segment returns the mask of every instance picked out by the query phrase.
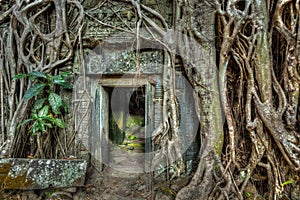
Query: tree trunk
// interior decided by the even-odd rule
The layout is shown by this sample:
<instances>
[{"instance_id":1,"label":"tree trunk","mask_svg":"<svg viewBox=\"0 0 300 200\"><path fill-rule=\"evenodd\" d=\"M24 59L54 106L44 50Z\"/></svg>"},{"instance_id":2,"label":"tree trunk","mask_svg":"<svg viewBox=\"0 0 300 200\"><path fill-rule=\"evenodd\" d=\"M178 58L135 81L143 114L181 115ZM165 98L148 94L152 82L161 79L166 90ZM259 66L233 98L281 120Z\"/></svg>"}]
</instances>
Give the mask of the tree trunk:
<instances>
[{"instance_id":1,"label":"tree trunk","mask_svg":"<svg viewBox=\"0 0 300 200\"><path fill-rule=\"evenodd\" d=\"M199 46L199 43L195 44L192 42L188 46L192 49L189 49L190 53L189 58L191 59L186 61L185 67L188 77L194 88L194 96L197 113L200 118L201 149L199 154L200 160L198 167L189 185L180 190L175 199L206 199L211 196L216 183L218 181L214 175L220 170L219 162L223 146L223 124L221 107L218 84L218 72L216 62L216 52L214 40L215 36L214 22L215 16L214 10L203 2L201 5L201 9L205 10L205 14L201 18L202 25L201 29L206 31L207 38Z\"/></svg>"}]
</instances>

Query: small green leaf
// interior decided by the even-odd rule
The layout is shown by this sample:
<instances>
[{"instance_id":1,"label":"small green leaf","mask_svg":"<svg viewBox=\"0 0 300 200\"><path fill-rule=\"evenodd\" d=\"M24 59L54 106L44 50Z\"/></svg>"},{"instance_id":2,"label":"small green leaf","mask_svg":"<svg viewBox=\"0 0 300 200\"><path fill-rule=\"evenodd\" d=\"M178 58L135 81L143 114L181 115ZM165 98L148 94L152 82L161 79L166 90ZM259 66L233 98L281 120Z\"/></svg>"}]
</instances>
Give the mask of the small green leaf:
<instances>
[{"instance_id":1,"label":"small green leaf","mask_svg":"<svg viewBox=\"0 0 300 200\"><path fill-rule=\"evenodd\" d=\"M45 126L43 122L44 121L41 121L37 122L39 128L42 132L46 132Z\"/></svg>"},{"instance_id":2,"label":"small green leaf","mask_svg":"<svg viewBox=\"0 0 300 200\"><path fill-rule=\"evenodd\" d=\"M65 128L66 126L66 124L61 120L63 119L58 118L54 118L48 115L49 116L45 116L41 117L43 119L48 121L61 128Z\"/></svg>"},{"instance_id":3,"label":"small green leaf","mask_svg":"<svg viewBox=\"0 0 300 200\"><path fill-rule=\"evenodd\" d=\"M59 79L63 79L67 76L71 74L72 73L67 72L63 72L57 75L53 76L52 75L52 80Z\"/></svg>"},{"instance_id":4,"label":"small green leaf","mask_svg":"<svg viewBox=\"0 0 300 200\"><path fill-rule=\"evenodd\" d=\"M37 120L38 120L38 118L37 114L33 113L31 114L32 118L32 119Z\"/></svg>"},{"instance_id":5,"label":"small green leaf","mask_svg":"<svg viewBox=\"0 0 300 200\"><path fill-rule=\"evenodd\" d=\"M27 90L24 96L26 98L24 99L30 100L32 97L36 96L41 93L41 92L44 88L47 85L43 83L38 83L34 85Z\"/></svg>"},{"instance_id":6,"label":"small green leaf","mask_svg":"<svg viewBox=\"0 0 300 200\"><path fill-rule=\"evenodd\" d=\"M65 77L71 74L70 72L63 72L59 74L63 77Z\"/></svg>"},{"instance_id":7,"label":"small green leaf","mask_svg":"<svg viewBox=\"0 0 300 200\"><path fill-rule=\"evenodd\" d=\"M64 122L61 120L63 119L57 118L54 119L54 124L61 128L65 128L66 126Z\"/></svg>"},{"instance_id":8,"label":"small green leaf","mask_svg":"<svg viewBox=\"0 0 300 200\"><path fill-rule=\"evenodd\" d=\"M43 105L46 100L46 98L41 98L43 99L39 99L34 103L33 112L35 112L37 110L41 109Z\"/></svg>"},{"instance_id":9,"label":"small green leaf","mask_svg":"<svg viewBox=\"0 0 300 200\"><path fill-rule=\"evenodd\" d=\"M61 86L66 89L72 89L72 86L66 81L62 75L55 75L57 76L53 76L52 79L53 83Z\"/></svg>"},{"instance_id":10,"label":"small green leaf","mask_svg":"<svg viewBox=\"0 0 300 200\"><path fill-rule=\"evenodd\" d=\"M30 78L30 80L34 80L38 78L42 78L47 79L47 77L45 73L38 71L34 71L28 74Z\"/></svg>"},{"instance_id":11,"label":"small green leaf","mask_svg":"<svg viewBox=\"0 0 300 200\"><path fill-rule=\"evenodd\" d=\"M16 80L21 79L26 77L29 75L27 74L18 74L12 77L14 78L11 79Z\"/></svg>"},{"instance_id":12,"label":"small green leaf","mask_svg":"<svg viewBox=\"0 0 300 200\"><path fill-rule=\"evenodd\" d=\"M49 111L49 107L50 106L46 105L40 110L39 109L38 116L38 117L47 116Z\"/></svg>"},{"instance_id":13,"label":"small green leaf","mask_svg":"<svg viewBox=\"0 0 300 200\"><path fill-rule=\"evenodd\" d=\"M60 113L60 108L62 105L62 101L61 97L57 94L52 92L53 93L50 93L48 97L48 101L50 105L53 112L53 113L58 114Z\"/></svg>"},{"instance_id":14,"label":"small green leaf","mask_svg":"<svg viewBox=\"0 0 300 200\"><path fill-rule=\"evenodd\" d=\"M32 134L35 135L36 135L37 131L38 133L39 128L37 122L38 121L35 121L32 126Z\"/></svg>"},{"instance_id":15,"label":"small green leaf","mask_svg":"<svg viewBox=\"0 0 300 200\"><path fill-rule=\"evenodd\" d=\"M251 195L250 192L245 192L245 196L248 198L252 196Z\"/></svg>"},{"instance_id":16,"label":"small green leaf","mask_svg":"<svg viewBox=\"0 0 300 200\"><path fill-rule=\"evenodd\" d=\"M53 127L51 123L45 123L43 124L50 128L54 128Z\"/></svg>"},{"instance_id":17,"label":"small green leaf","mask_svg":"<svg viewBox=\"0 0 300 200\"><path fill-rule=\"evenodd\" d=\"M131 135L127 137L129 138L128 139L130 140L134 140L138 137Z\"/></svg>"},{"instance_id":18,"label":"small green leaf","mask_svg":"<svg viewBox=\"0 0 300 200\"><path fill-rule=\"evenodd\" d=\"M41 118L50 122L53 123L55 122L55 118L51 117L53 116L48 115L46 116L42 116Z\"/></svg>"},{"instance_id":19,"label":"small green leaf","mask_svg":"<svg viewBox=\"0 0 300 200\"><path fill-rule=\"evenodd\" d=\"M25 125L27 123L33 120L34 119L27 119L23 121L22 122L22 123L18 125L18 128Z\"/></svg>"},{"instance_id":20,"label":"small green leaf","mask_svg":"<svg viewBox=\"0 0 300 200\"><path fill-rule=\"evenodd\" d=\"M64 80L53 80L53 83L61 86L66 89L72 89L72 86Z\"/></svg>"},{"instance_id":21,"label":"small green leaf","mask_svg":"<svg viewBox=\"0 0 300 200\"><path fill-rule=\"evenodd\" d=\"M57 74L59 75L52 76L52 80L54 81L55 80L63 80L63 76L61 74Z\"/></svg>"},{"instance_id":22,"label":"small green leaf","mask_svg":"<svg viewBox=\"0 0 300 200\"><path fill-rule=\"evenodd\" d=\"M281 184L282 187L286 185L294 183L294 180L292 179L287 181L286 181Z\"/></svg>"}]
</instances>

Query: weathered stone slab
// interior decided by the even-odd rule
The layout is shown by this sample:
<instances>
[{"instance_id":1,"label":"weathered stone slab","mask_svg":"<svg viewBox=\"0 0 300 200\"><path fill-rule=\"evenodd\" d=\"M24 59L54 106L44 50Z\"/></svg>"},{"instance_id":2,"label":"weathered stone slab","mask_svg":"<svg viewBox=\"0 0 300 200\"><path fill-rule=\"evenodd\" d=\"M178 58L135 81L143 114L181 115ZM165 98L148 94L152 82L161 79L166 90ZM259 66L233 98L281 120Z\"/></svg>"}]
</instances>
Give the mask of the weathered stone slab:
<instances>
[{"instance_id":1,"label":"weathered stone slab","mask_svg":"<svg viewBox=\"0 0 300 200\"><path fill-rule=\"evenodd\" d=\"M70 187L78 187L84 185L87 164L85 160L65 160L43 159L36 159L14 158L10 158L6 159L0 159L0 182L4 190L5 189L21 189L25 190L38 189L43 189L51 187L53 188Z\"/></svg>"},{"instance_id":2,"label":"weathered stone slab","mask_svg":"<svg viewBox=\"0 0 300 200\"><path fill-rule=\"evenodd\" d=\"M95 75L98 74L116 74L135 73L137 72L136 63L136 53L131 50L131 46L127 46L123 44L113 45L107 44L99 45L99 46L93 50L85 49L85 57L86 73ZM162 73L163 65L163 52L160 50L146 50L147 46L148 48L150 46L144 45L141 50L139 57L139 72L145 74L158 74Z\"/></svg>"}]
</instances>

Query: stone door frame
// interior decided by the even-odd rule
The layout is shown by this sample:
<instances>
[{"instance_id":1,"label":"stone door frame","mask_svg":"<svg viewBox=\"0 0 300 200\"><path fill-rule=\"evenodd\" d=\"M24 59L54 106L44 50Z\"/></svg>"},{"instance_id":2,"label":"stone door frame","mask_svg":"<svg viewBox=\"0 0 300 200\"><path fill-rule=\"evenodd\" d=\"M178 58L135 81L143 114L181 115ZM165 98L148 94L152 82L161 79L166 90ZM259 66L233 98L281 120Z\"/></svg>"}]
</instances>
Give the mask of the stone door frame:
<instances>
[{"instance_id":1,"label":"stone door frame","mask_svg":"<svg viewBox=\"0 0 300 200\"><path fill-rule=\"evenodd\" d=\"M138 78L133 78L135 77L130 75L121 77L109 76L100 78L100 79L92 92L92 96L95 98L94 105L94 111L92 114L92 124L91 124L93 132L92 132L90 144L89 148L97 163L96 166L98 169L102 171L104 166L108 165L109 161L110 154L109 147L109 122L108 120L109 116L108 112L109 104L108 94L104 88L107 87L133 87L131 88L140 87L145 87L145 154L145 171L150 170L151 160L150 153L146 153L152 151L151 135L152 135L154 124L153 118L154 112L154 104L153 100L154 96L154 87L149 83L147 75L143 75Z\"/></svg>"}]
</instances>

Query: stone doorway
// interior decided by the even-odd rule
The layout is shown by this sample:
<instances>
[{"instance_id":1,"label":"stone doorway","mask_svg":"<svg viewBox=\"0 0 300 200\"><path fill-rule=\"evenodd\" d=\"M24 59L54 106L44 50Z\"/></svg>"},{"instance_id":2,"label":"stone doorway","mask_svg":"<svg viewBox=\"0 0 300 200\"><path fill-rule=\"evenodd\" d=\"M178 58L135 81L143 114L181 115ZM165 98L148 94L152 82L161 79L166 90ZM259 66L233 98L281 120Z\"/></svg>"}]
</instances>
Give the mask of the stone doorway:
<instances>
[{"instance_id":1,"label":"stone doorway","mask_svg":"<svg viewBox=\"0 0 300 200\"><path fill-rule=\"evenodd\" d=\"M110 154L109 161L109 166L119 170L131 172L131 171L138 172L143 172L145 161L144 152L145 154L145 87L104 87L109 97L109 136L110 145L109 154Z\"/></svg>"},{"instance_id":2,"label":"stone doorway","mask_svg":"<svg viewBox=\"0 0 300 200\"><path fill-rule=\"evenodd\" d=\"M145 79L139 79L139 81L133 81L125 78L113 81L113 79L102 79L95 91L95 97L93 117L92 132L90 143L90 150L94 156L96 161L101 165L103 164L119 171L131 173L144 173L149 166L150 160L148 152L151 152L151 135L153 128L153 90L146 77Z\"/></svg>"}]
</instances>

